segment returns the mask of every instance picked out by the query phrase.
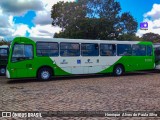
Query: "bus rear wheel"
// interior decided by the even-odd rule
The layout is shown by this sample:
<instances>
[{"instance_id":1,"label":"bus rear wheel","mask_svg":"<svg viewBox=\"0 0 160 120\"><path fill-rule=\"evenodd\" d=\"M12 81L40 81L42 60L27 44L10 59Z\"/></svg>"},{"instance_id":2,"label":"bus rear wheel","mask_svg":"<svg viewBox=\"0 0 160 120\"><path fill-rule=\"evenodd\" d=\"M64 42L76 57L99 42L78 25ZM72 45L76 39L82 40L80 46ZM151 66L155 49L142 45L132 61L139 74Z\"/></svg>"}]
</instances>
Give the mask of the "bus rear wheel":
<instances>
[{"instance_id":1,"label":"bus rear wheel","mask_svg":"<svg viewBox=\"0 0 160 120\"><path fill-rule=\"evenodd\" d=\"M52 76L52 72L50 68L44 67L45 68L41 68L38 72L38 80L50 80Z\"/></svg>"},{"instance_id":2,"label":"bus rear wheel","mask_svg":"<svg viewBox=\"0 0 160 120\"><path fill-rule=\"evenodd\" d=\"M117 65L114 67L113 74L116 76L120 76L124 73L124 69L122 65Z\"/></svg>"},{"instance_id":3,"label":"bus rear wheel","mask_svg":"<svg viewBox=\"0 0 160 120\"><path fill-rule=\"evenodd\" d=\"M5 75L6 73L6 68L3 66L1 66L0 69L0 75Z\"/></svg>"}]
</instances>

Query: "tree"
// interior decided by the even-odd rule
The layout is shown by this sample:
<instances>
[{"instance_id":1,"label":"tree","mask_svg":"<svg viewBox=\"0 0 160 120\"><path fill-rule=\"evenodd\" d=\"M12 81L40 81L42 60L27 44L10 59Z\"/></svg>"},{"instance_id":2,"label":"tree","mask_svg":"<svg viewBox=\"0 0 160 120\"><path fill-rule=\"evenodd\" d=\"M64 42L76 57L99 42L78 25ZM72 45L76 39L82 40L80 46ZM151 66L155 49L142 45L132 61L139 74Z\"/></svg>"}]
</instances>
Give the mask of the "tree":
<instances>
[{"instance_id":1,"label":"tree","mask_svg":"<svg viewBox=\"0 0 160 120\"><path fill-rule=\"evenodd\" d=\"M0 41L0 45L8 45L9 46L11 42L12 41L7 41L3 39L1 40Z\"/></svg>"},{"instance_id":2,"label":"tree","mask_svg":"<svg viewBox=\"0 0 160 120\"><path fill-rule=\"evenodd\" d=\"M124 34L119 36L118 40L121 40L124 41L122 40L126 41L124 40L129 41L143 41L143 39L142 38L137 36L134 34Z\"/></svg>"},{"instance_id":3,"label":"tree","mask_svg":"<svg viewBox=\"0 0 160 120\"><path fill-rule=\"evenodd\" d=\"M142 39L145 41L155 42L154 43L160 42L160 35L159 34L151 33L152 32L144 34L143 33Z\"/></svg>"},{"instance_id":4,"label":"tree","mask_svg":"<svg viewBox=\"0 0 160 120\"><path fill-rule=\"evenodd\" d=\"M124 34L127 34L134 35L136 31L137 27L137 23L134 19L130 14L131 13L123 13L120 17L119 13L121 9L120 4L114 0L78 0L78 2L73 2L69 3L59 2L57 4L53 5L51 13L51 17L53 20L52 25L54 26L58 26L62 28L62 30L60 33L56 33L53 37L73 38L92 39L117 39Z\"/></svg>"},{"instance_id":5,"label":"tree","mask_svg":"<svg viewBox=\"0 0 160 120\"><path fill-rule=\"evenodd\" d=\"M66 30L66 28L71 25L79 19L85 18L86 12L86 7L81 4L80 3L82 2L75 3L77 2L70 2L72 3L66 2L67 3L61 2L56 3L58 4L53 5L51 12L51 18L53 18L52 25L54 26L58 26L62 28L62 30L63 32L65 28Z\"/></svg>"},{"instance_id":6,"label":"tree","mask_svg":"<svg viewBox=\"0 0 160 120\"><path fill-rule=\"evenodd\" d=\"M123 34L127 34L131 35L135 34L137 27L137 22L136 22L131 14L127 12L126 12L122 14L120 20L119 25L120 23L121 33Z\"/></svg>"}]
</instances>

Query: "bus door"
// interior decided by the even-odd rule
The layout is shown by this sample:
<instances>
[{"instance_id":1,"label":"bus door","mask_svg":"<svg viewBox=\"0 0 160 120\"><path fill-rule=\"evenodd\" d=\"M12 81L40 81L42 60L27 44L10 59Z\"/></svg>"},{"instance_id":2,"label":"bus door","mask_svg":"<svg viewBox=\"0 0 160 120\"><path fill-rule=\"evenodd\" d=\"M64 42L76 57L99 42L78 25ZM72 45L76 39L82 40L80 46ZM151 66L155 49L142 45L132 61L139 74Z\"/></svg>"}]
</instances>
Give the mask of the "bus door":
<instances>
[{"instance_id":1,"label":"bus door","mask_svg":"<svg viewBox=\"0 0 160 120\"><path fill-rule=\"evenodd\" d=\"M27 44L15 44L13 48L12 59L11 58L12 66L11 68L14 68L10 71L15 72L15 75L13 76L20 77L30 77L33 72L33 45Z\"/></svg>"}]
</instances>

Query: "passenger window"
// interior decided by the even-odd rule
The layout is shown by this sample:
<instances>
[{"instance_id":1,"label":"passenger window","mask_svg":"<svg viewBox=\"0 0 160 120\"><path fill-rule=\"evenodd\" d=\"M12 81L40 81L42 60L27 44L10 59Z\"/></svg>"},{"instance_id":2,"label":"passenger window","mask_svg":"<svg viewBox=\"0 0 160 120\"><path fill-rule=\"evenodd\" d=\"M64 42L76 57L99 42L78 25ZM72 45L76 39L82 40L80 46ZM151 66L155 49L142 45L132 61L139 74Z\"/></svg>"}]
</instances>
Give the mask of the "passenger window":
<instances>
[{"instance_id":1,"label":"passenger window","mask_svg":"<svg viewBox=\"0 0 160 120\"><path fill-rule=\"evenodd\" d=\"M99 47L97 43L82 43L81 46L81 55L84 56L99 56Z\"/></svg>"},{"instance_id":2,"label":"passenger window","mask_svg":"<svg viewBox=\"0 0 160 120\"><path fill-rule=\"evenodd\" d=\"M60 55L63 56L80 56L80 47L79 43L61 43L60 46Z\"/></svg>"},{"instance_id":3,"label":"passenger window","mask_svg":"<svg viewBox=\"0 0 160 120\"><path fill-rule=\"evenodd\" d=\"M149 45L147 47L147 56L152 56L152 47L153 46Z\"/></svg>"},{"instance_id":4,"label":"passenger window","mask_svg":"<svg viewBox=\"0 0 160 120\"><path fill-rule=\"evenodd\" d=\"M131 45L127 44L118 44L117 47L117 55L120 56L128 56L132 55L132 50Z\"/></svg>"},{"instance_id":5,"label":"passenger window","mask_svg":"<svg viewBox=\"0 0 160 120\"><path fill-rule=\"evenodd\" d=\"M116 54L116 45L114 44L100 44L100 55L103 56L115 56Z\"/></svg>"},{"instance_id":6,"label":"passenger window","mask_svg":"<svg viewBox=\"0 0 160 120\"><path fill-rule=\"evenodd\" d=\"M58 50L59 46L58 48L58 43L52 42L37 42L36 46L37 50L37 56L54 56L54 57L59 55L59 48Z\"/></svg>"},{"instance_id":7,"label":"passenger window","mask_svg":"<svg viewBox=\"0 0 160 120\"><path fill-rule=\"evenodd\" d=\"M135 56L146 56L146 46L145 45L141 45L135 44L137 45L132 45L132 55Z\"/></svg>"}]
</instances>

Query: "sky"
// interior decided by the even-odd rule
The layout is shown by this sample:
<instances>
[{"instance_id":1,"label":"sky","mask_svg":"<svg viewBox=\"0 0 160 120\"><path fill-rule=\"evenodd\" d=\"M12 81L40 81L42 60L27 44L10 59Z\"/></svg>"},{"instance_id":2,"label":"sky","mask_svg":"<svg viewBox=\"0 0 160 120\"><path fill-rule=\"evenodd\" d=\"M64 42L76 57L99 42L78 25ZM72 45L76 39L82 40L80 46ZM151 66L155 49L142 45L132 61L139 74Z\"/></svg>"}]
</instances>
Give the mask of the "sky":
<instances>
[{"instance_id":1,"label":"sky","mask_svg":"<svg viewBox=\"0 0 160 120\"><path fill-rule=\"evenodd\" d=\"M51 38L53 38L53 36L55 32L59 32L62 28L51 26L52 20L50 16L51 12L51 7L59 1L70 2L77 1L75 0L0 0L0 39L4 39L8 40L12 39L16 36L38 37ZM122 8L121 13L126 12L130 12L133 17L135 18L138 23L138 27L136 35L141 37L144 34L150 32L160 34L160 0L118 0L116 1L120 2L121 8ZM141 30L139 26L141 22L148 22L148 30Z\"/></svg>"}]
</instances>

